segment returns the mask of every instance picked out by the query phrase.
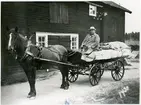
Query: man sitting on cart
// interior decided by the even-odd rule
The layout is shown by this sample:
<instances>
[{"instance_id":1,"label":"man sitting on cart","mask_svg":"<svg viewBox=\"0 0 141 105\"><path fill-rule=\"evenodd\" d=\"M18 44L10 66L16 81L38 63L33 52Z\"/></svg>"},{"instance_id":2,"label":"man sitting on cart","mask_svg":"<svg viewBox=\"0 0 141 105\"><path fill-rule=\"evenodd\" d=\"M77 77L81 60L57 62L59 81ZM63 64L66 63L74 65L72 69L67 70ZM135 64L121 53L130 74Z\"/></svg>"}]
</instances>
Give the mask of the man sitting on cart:
<instances>
[{"instance_id":1,"label":"man sitting on cart","mask_svg":"<svg viewBox=\"0 0 141 105\"><path fill-rule=\"evenodd\" d=\"M88 33L82 43L81 48L81 52L84 54L89 54L94 51L97 50L98 50L100 41L100 38L98 34L96 34L96 28L93 26L91 26L89 30L89 35Z\"/></svg>"}]
</instances>

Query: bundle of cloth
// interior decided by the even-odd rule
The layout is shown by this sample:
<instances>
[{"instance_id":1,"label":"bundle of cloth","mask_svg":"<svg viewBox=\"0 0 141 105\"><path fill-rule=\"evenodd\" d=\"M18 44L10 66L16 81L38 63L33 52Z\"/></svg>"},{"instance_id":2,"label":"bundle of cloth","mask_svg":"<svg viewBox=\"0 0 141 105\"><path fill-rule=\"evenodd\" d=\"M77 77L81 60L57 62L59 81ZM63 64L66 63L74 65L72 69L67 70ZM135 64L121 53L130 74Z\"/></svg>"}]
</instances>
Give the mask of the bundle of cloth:
<instances>
[{"instance_id":1,"label":"bundle of cloth","mask_svg":"<svg viewBox=\"0 0 141 105\"><path fill-rule=\"evenodd\" d=\"M86 61L89 62L93 61L94 60L99 60L110 59L120 57L131 57L132 53L131 52L131 48L129 46L122 42L116 41L115 42L101 43L100 42L99 50L97 51L92 51L91 53L87 54L83 54L81 58L81 59Z\"/></svg>"}]
</instances>

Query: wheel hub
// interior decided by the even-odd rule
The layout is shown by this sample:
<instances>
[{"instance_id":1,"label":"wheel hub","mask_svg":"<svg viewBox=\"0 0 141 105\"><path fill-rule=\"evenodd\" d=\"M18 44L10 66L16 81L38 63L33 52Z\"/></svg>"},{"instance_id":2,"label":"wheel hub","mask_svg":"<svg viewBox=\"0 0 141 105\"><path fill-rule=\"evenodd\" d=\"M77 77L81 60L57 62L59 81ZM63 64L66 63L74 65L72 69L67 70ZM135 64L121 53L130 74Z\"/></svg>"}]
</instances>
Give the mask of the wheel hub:
<instances>
[{"instance_id":1,"label":"wheel hub","mask_svg":"<svg viewBox=\"0 0 141 105\"><path fill-rule=\"evenodd\" d=\"M73 77L75 74L74 72L70 72L70 73Z\"/></svg>"},{"instance_id":2,"label":"wheel hub","mask_svg":"<svg viewBox=\"0 0 141 105\"><path fill-rule=\"evenodd\" d=\"M115 73L118 74L120 72L120 68L117 66L116 65Z\"/></svg>"}]
</instances>

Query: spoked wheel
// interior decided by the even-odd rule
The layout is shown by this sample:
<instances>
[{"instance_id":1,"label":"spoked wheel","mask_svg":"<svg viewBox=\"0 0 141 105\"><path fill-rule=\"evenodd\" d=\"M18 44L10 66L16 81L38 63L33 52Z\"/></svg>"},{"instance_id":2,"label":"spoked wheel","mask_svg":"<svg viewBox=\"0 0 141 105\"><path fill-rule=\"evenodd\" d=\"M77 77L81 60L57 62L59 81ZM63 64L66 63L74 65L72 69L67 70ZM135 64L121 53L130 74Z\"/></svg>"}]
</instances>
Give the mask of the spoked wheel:
<instances>
[{"instance_id":1,"label":"spoked wheel","mask_svg":"<svg viewBox=\"0 0 141 105\"><path fill-rule=\"evenodd\" d=\"M78 70L76 69L71 68L73 69L69 70L68 77L68 81L72 83L76 81L78 78Z\"/></svg>"},{"instance_id":2,"label":"spoked wheel","mask_svg":"<svg viewBox=\"0 0 141 105\"><path fill-rule=\"evenodd\" d=\"M113 79L116 81L118 81L122 79L124 75L125 70L124 65L122 61L118 60L119 61L116 61L114 66L115 66L113 70L111 70L111 74Z\"/></svg>"},{"instance_id":3,"label":"spoked wheel","mask_svg":"<svg viewBox=\"0 0 141 105\"><path fill-rule=\"evenodd\" d=\"M101 73L101 77L103 75L105 66L104 64L101 64L101 70L100 68Z\"/></svg>"},{"instance_id":4,"label":"spoked wheel","mask_svg":"<svg viewBox=\"0 0 141 105\"><path fill-rule=\"evenodd\" d=\"M89 80L92 86L94 86L98 84L100 79L101 79L101 70L100 66L96 66L96 64L91 70L89 76Z\"/></svg>"}]
</instances>

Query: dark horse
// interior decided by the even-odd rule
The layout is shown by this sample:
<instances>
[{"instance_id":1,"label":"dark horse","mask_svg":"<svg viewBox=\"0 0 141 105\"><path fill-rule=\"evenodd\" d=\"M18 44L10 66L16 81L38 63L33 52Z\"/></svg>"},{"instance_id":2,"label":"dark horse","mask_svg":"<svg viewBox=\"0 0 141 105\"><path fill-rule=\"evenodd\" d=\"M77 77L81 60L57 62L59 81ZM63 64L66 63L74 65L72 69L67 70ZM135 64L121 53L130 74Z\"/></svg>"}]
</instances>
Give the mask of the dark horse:
<instances>
[{"instance_id":1,"label":"dark horse","mask_svg":"<svg viewBox=\"0 0 141 105\"><path fill-rule=\"evenodd\" d=\"M67 61L67 49L60 45L55 45L51 47L44 48L40 48L34 45L33 44L27 47L27 45L28 39L23 36L23 35L18 32L18 27L11 29L7 32L9 32L9 36L8 49L11 53L12 51L15 56L16 54L16 57L15 57L18 61L19 63L22 67L23 68L26 75L27 76L30 87L30 92L29 92L27 97L29 98L34 97L36 96L35 81L36 77L36 73L37 67L41 66L47 68L45 69L49 68L48 62L44 62L39 60L33 59L36 57L40 57L46 59L55 60L53 61L58 61L66 63ZM57 65L59 70L61 71L62 77L62 81L61 88L66 89L70 88L69 87L68 78L68 67L64 65ZM27 49L30 49L30 51L33 55L32 57L30 54L26 53Z\"/></svg>"}]
</instances>

